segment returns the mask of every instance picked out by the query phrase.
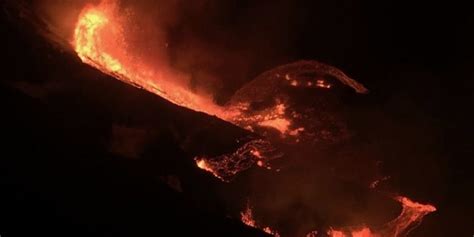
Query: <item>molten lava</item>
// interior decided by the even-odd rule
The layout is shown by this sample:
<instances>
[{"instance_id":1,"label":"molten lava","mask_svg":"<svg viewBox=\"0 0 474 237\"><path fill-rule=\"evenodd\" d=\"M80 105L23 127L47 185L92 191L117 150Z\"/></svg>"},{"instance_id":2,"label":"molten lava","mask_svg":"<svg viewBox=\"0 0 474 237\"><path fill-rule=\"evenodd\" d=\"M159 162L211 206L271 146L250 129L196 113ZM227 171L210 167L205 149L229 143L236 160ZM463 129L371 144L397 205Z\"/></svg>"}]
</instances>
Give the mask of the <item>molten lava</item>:
<instances>
[{"instance_id":1,"label":"molten lava","mask_svg":"<svg viewBox=\"0 0 474 237\"><path fill-rule=\"evenodd\" d=\"M398 217L386 224L380 228L375 228L373 229L365 226L354 228L347 228L337 229L331 228L326 232L329 237L398 237L407 236L409 232L419 224L420 224L424 216L437 210L434 206L427 204L421 204L413 201L408 198L399 196L394 199L402 204L402 210ZM245 224L252 227L258 228L266 232L275 236L280 236L278 232L269 227L262 227L257 224L253 216L252 210L249 205L248 205L245 211L241 212L241 221ZM317 237L318 231L312 231L306 234L306 237Z\"/></svg>"},{"instance_id":2,"label":"molten lava","mask_svg":"<svg viewBox=\"0 0 474 237\"><path fill-rule=\"evenodd\" d=\"M283 66L262 75L237 92L226 106L219 106L214 103L211 96L198 94L178 78L183 76L166 68L157 68L142 61L130 52L124 32L125 24L122 16L118 11L114 1L104 1L98 5L85 7L79 17L74 32L73 47L82 61L120 80L153 93L177 105L216 116L250 131L269 129L278 132L281 136L266 137L268 133L262 132L263 138L254 138L243 144L235 152L216 157L201 157L195 159L197 166L224 181L230 180L234 175L256 164L261 167L270 168L268 161L281 155L276 152L269 140L285 139L298 142L303 138L325 140L328 132L320 128L318 121L301 122L306 117L306 112L300 113L292 109L284 98L275 98L277 93L281 92L280 87L307 88L326 90L332 89L335 85L316 76L306 80L301 80L307 74L316 72L319 76L325 74L352 88L359 93L367 93L367 88L350 78L341 71L331 66L311 61L305 61ZM424 216L436 210L433 206L416 203L405 197L396 198L402 205L402 211L400 215L381 229L372 229L367 227L340 230L332 229L327 232L330 237L394 237L406 235L415 226L420 223ZM277 232L267 227L258 227L253 217L251 208L247 208L245 212L241 212L241 220L247 225L261 229L268 233L280 236ZM265 101L269 98L274 98L271 104L256 109L251 106L253 101ZM317 232L313 231L306 236L316 236ZM269 85L264 92L254 88L262 88ZM342 135L344 127L340 129ZM292 74L287 71L297 72Z\"/></svg>"},{"instance_id":3,"label":"molten lava","mask_svg":"<svg viewBox=\"0 0 474 237\"><path fill-rule=\"evenodd\" d=\"M81 13L75 27L73 45L78 55L82 61L112 76L137 87L142 88L160 96L175 104L197 111L213 115L237 125L241 125L246 129L251 129L251 126L258 126L273 127L283 134L287 132L290 122L283 113L284 105L280 105L275 108L260 114L244 117L241 112L247 108L233 106L223 107L216 105L210 98L193 92L187 85L178 82L179 75L165 68L151 70L152 66L139 60L126 50L130 48L124 34L124 19L121 18L114 1L104 1L95 6L90 5L85 7ZM243 152L247 155L250 145L255 150L262 150L262 155L252 157L250 163L245 161L235 163L245 163L245 165L233 165L223 159L217 159L199 158L198 167L212 173L217 177L227 177L250 167L255 163L264 168L271 157L263 157L264 150L271 150L268 142L264 143L260 140L252 142L233 154L226 155L226 157L233 157L235 162ZM223 166L230 170L223 171ZM245 120L245 125L240 122ZM225 163L219 164L220 160ZM265 145L263 148L258 145ZM291 134L296 134L293 130Z\"/></svg>"},{"instance_id":4,"label":"molten lava","mask_svg":"<svg viewBox=\"0 0 474 237\"><path fill-rule=\"evenodd\" d=\"M171 72L165 68L151 70L152 66L140 61L136 57L126 50L128 47L126 38L124 34L123 20L116 10L116 5L114 1L104 1L96 6L89 5L84 8L80 15L75 28L73 44L78 55L83 62L93 66L100 70L125 82L149 91L162 97L178 105L189 108L193 110L203 112L223 118L229 116L223 109L213 103L211 99L199 95L177 82L179 75Z\"/></svg>"},{"instance_id":5,"label":"molten lava","mask_svg":"<svg viewBox=\"0 0 474 237\"><path fill-rule=\"evenodd\" d=\"M206 161L205 159L197 159L196 157L196 163L199 168L207 171L213 173L215 177L221 178L218 175L213 172L213 170Z\"/></svg>"},{"instance_id":6,"label":"molten lava","mask_svg":"<svg viewBox=\"0 0 474 237\"><path fill-rule=\"evenodd\" d=\"M248 107L253 102L244 96L240 98L238 92L234 100L225 106L220 106L214 103L211 96L199 94L193 91L190 86L182 82L183 75L173 72L167 67L158 68L154 65L150 65L131 53L134 48L127 43L126 30L126 20L118 11L114 0L105 0L96 6L90 5L85 7L79 17L74 32L74 38L72 43L78 55L82 61L112 76L132 85L145 89L166 99L175 104L197 111L213 115L244 128L252 131L257 127L264 127L274 129L284 136L298 136L301 132L306 131L304 127L295 125L294 119L295 115L288 112L288 105L283 101L279 101L275 104L264 109L256 111ZM315 77L303 82L298 78L300 74L317 72L337 79L344 84L361 93L366 93L367 89L334 67L313 61L303 61L299 63L291 64L282 68L297 68L296 75L287 74L283 77L277 73L272 72L280 83L286 83L291 77L292 85L303 88L322 88L329 89L333 86L324 80ZM260 93L263 95L274 90L268 87L268 91Z\"/></svg>"},{"instance_id":7,"label":"molten lava","mask_svg":"<svg viewBox=\"0 0 474 237\"><path fill-rule=\"evenodd\" d=\"M251 208L249 207L251 206L247 206L246 210L242 212L241 213L241 221L245 224L251 227L257 228L262 230L267 233L270 234L274 235L276 237L280 237L279 233L273 230L269 227L262 227L258 226L253 216L253 213Z\"/></svg>"},{"instance_id":8,"label":"molten lava","mask_svg":"<svg viewBox=\"0 0 474 237\"><path fill-rule=\"evenodd\" d=\"M196 164L198 167L211 173L216 177L225 182L229 182L236 174L251 167L255 164L263 168L271 169L268 163L268 159L274 159L280 157L282 153L278 153L268 141L261 139L251 139L239 147L235 152L215 157L199 157L195 158Z\"/></svg>"},{"instance_id":9,"label":"molten lava","mask_svg":"<svg viewBox=\"0 0 474 237\"><path fill-rule=\"evenodd\" d=\"M402 204L402 210L399 216L393 220L388 223L380 229L376 230L366 227L352 229L347 227L345 230L338 230L332 229L328 231L328 235L331 237L398 237L405 236L415 227L420 224L424 216L437 210L434 206L427 204L422 204L415 202L411 200L406 197L399 196L394 199Z\"/></svg>"},{"instance_id":10,"label":"molten lava","mask_svg":"<svg viewBox=\"0 0 474 237\"><path fill-rule=\"evenodd\" d=\"M346 235L343 231L335 230L332 229L328 231L328 235L331 237L350 237L348 236L357 237L375 237L379 235L374 235L369 228L365 227L364 227L359 230L355 230L350 232L350 235ZM380 235L379 237L381 237Z\"/></svg>"},{"instance_id":11,"label":"molten lava","mask_svg":"<svg viewBox=\"0 0 474 237\"><path fill-rule=\"evenodd\" d=\"M98 33L110 22L104 12L94 8L87 8L83 16L79 18L74 34L76 50L80 58L85 62L89 64L96 64L101 67L112 73L127 74L121 63L110 55L99 48L100 40Z\"/></svg>"}]
</instances>

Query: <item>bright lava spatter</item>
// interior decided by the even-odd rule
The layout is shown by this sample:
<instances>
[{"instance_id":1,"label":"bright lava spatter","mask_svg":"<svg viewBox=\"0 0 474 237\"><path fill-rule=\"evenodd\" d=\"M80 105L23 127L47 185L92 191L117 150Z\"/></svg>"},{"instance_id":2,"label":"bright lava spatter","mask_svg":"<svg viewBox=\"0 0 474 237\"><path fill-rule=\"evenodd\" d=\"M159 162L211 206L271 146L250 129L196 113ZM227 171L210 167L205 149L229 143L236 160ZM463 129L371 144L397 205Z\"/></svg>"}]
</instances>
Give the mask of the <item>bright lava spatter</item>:
<instances>
[{"instance_id":1,"label":"bright lava spatter","mask_svg":"<svg viewBox=\"0 0 474 237\"><path fill-rule=\"evenodd\" d=\"M123 19L117 11L115 2L110 0L96 5L88 5L81 12L74 31L73 47L82 61L120 80L158 95L177 105L218 117L245 129L252 130L258 127L270 128L276 130L284 137L297 137L306 129L302 127L295 125L293 116L287 110L288 106L283 101L272 107L256 112L252 112L248 101L239 101L226 106L220 106L213 102L211 96L198 94L193 91L186 85L181 84L175 80L178 76L172 73L145 63L130 54L123 27ZM344 84L349 86L359 93L364 93L368 90L361 84L350 78L341 71L331 66L312 61L303 63L308 67L313 68L337 79ZM312 81L297 83L297 87L308 88L316 87L330 89L332 85L318 78L313 83ZM285 82L292 76L287 74L280 79ZM295 83L297 79L291 78Z\"/></svg>"},{"instance_id":2,"label":"bright lava spatter","mask_svg":"<svg viewBox=\"0 0 474 237\"><path fill-rule=\"evenodd\" d=\"M228 112L216 105L209 99L199 95L173 81L175 75L163 70L151 70L152 67L141 62L132 57L126 50L127 46L124 35L122 26L115 11L116 7L114 1L105 1L96 6L89 5L81 12L74 31L74 38L72 43L78 55L83 62L93 66L102 71L134 86L147 90L164 98L173 103L196 111L203 112L223 118L227 116Z\"/></svg>"}]
</instances>

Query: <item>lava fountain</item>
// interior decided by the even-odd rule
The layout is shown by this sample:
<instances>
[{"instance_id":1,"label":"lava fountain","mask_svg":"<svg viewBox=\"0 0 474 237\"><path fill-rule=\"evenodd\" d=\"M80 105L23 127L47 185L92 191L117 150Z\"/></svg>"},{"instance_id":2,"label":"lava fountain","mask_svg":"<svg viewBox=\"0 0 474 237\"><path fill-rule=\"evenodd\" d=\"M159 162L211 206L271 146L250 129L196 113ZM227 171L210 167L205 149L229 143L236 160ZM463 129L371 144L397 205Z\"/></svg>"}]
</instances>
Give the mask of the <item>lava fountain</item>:
<instances>
[{"instance_id":1,"label":"lava fountain","mask_svg":"<svg viewBox=\"0 0 474 237\"><path fill-rule=\"evenodd\" d=\"M197 111L224 118L229 116L227 112L223 110L213 103L212 100L202 95L198 95L179 83L179 75L163 68L157 69L152 69L152 65L148 65L135 57L127 49L128 47L124 33L122 18L118 15L117 8L115 1L104 1L97 5L88 5L81 12L74 31L74 38L72 43L78 55L83 62L93 66L105 73L137 87L142 88L160 96L175 104Z\"/></svg>"},{"instance_id":2,"label":"lava fountain","mask_svg":"<svg viewBox=\"0 0 474 237\"><path fill-rule=\"evenodd\" d=\"M125 82L149 91L162 97L175 104L197 111L213 115L251 131L255 128L270 128L277 131L284 137L295 137L306 131L304 127L297 127L285 101L280 102L257 111L248 107L255 98L248 98L245 87L238 91L226 106L220 106L214 103L211 96L196 93L183 83L179 83L180 75L165 68L153 69L153 65L149 65L133 55L124 34L124 20L119 15L115 1L104 1L96 6L92 5L86 6L81 13L77 22L74 32L73 47L82 61L96 68ZM349 77L341 71L334 67L313 61L308 61L300 63L292 64L276 69L281 71L297 68L296 74L288 73L282 75L272 71L278 79L279 83L288 83L294 87L307 87L331 89L332 85L321 79L316 78L309 81L300 81L297 74L315 72L328 75L337 79L343 84L353 88L357 93L365 93L369 91L362 85ZM257 79L245 86L247 87L258 88L258 84L267 81ZM273 92L275 88L266 88L269 90L259 92L259 98ZM261 77L269 78L265 73Z\"/></svg>"}]
</instances>

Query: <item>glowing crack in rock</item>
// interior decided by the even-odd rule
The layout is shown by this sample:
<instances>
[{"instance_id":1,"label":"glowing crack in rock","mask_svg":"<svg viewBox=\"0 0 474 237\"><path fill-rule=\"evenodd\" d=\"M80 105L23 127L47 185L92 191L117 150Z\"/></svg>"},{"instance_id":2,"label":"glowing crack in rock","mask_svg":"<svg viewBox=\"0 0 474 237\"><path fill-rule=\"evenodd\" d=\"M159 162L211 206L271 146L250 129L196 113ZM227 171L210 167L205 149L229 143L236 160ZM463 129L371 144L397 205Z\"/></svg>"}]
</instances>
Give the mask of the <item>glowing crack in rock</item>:
<instances>
[{"instance_id":1,"label":"glowing crack in rock","mask_svg":"<svg viewBox=\"0 0 474 237\"><path fill-rule=\"evenodd\" d=\"M274 159L280 157L282 154L277 151L273 147L268 141L260 139L252 139L239 147L235 152L215 157L196 157L195 160L198 167L211 173L216 177L225 182L229 182L236 174L251 167L255 164L263 168L272 169L268 163L268 159Z\"/></svg>"}]
</instances>

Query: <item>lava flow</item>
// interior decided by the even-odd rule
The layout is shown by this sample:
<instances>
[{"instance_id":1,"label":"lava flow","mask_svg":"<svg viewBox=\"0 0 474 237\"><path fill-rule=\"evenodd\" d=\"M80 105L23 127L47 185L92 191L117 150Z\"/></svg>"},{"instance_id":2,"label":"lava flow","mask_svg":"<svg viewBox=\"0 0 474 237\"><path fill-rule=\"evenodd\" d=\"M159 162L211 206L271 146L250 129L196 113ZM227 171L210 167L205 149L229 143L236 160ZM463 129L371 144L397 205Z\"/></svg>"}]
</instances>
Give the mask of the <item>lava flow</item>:
<instances>
[{"instance_id":1,"label":"lava flow","mask_svg":"<svg viewBox=\"0 0 474 237\"><path fill-rule=\"evenodd\" d=\"M365 226L354 228L347 228L337 229L331 228L326 232L329 237L398 237L407 236L409 232L419 224L420 224L424 216L437 210L434 206L427 204L421 204L413 201L406 197L399 196L394 199L402 204L402 210L398 217L377 229L373 229ZM245 211L241 212L241 221L245 224L252 227L261 229L267 233L271 234L278 237L281 235L278 232L269 227L262 227L257 224L255 219L254 219L252 210L249 205L248 205ZM306 234L306 237L314 237L318 236L319 231L312 231Z\"/></svg>"},{"instance_id":2,"label":"lava flow","mask_svg":"<svg viewBox=\"0 0 474 237\"><path fill-rule=\"evenodd\" d=\"M279 233L273 230L269 227L262 227L258 226L253 216L253 213L251 208L249 207L251 206L247 206L246 210L242 212L241 213L241 221L245 224L251 227L262 229L266 233L274 235L276 237L280 237Z\"/></svg>"},{"instance_id":3,"label":"lava flow","mask_svg":"<svg viewBox=\"0 0 474 237\"><path fill-rule=\"evenodd\" d=\"M271 169L268 163L268 159L272 159L279 158L282 154L277 151L267 140L261 139L250 139L250 141L246 142L238 148L235 152L214 157L196 157L195 160L198 167L211 173L216 177L225 182L231 181L229 180L238 173L251 167L255 164L258 166Z\"/></svg>"},{"instance_id":4,"label":"lava flow","mask_svg":"<svg viewBox=\"0 0 474 237\"><path fill-rule=\"evenodd\" d=\"M95 6L91 5L85 7L79 17L74 32L74 39L72 43L78 55L82 61L120 80L135 86L149 91L175 104L197 111L213 115L238 125L242 118L240 110L245 110L241 107L222 107L217 105L209 98L203 95L198 95L182 83L178 83L178 74L165 69L159 69L151 70L152 66L140 61L127 51L128 46L124 35L123 22L116 10L116 5L114 1L104 1ZM265 151L271 149L268 142L263 142L259 139L245 144L233 154L226 155L227 158L232 157L234 162L245 153L248 158L232 163L237 164L245 163L245 165L228 165L233 162L218 163L227 160L222 157L208 158L203 157L196 159L196 163L199 168L210 172L221 179L228 178L245 169L249 168L254 164L264 166L271 157L264 157ZM276 120L285 121L284 114L268 115L266 122L261 115L254 118L247 118L246 121L253 119L255 123L259 123L263 126L272 126ZM285 133L285 128L278 121L277 127ZM248 147L252 147L252 151L258 151L261 155L257 156L255 152L249 153Z\"/></svg>"},{"instance_id":5,"label":"lava flow","mask_svg":"<svg viewBox=\"0 0 474 237\"><path fill-rule=\"evenodd\" d=\"M326 139L328 132L320 127L325 121L317 123L312 121L302 122L306 112L299 113L290 106L284 96L277 99L275 95L279 90L279 86L328 90L334 88L333 84L317 76L306 81L291 73L281 73L293 68L301 75L316 71L320 74L326 74L359 93L366 93L367 89L337 69L328 65L310 61L305 61L280 67L268 73L263 74L236 93L229 103L225 106L219 106L215 104L210 96L196 93L179 78L179 74L163 68L156 68L140 60L134 55L130 53L124 31L123 19L117 11L117 7L114 1L104 1L98 5L91 5L84 8L79 17L74 32L74 39L72 43L78 55L82 61L120 80L153 93L177 105L218 117L246 129L260 134L263 138L254 138L243 144L233 153L215 157L199 157L195 159L198 167L211 173L222 180L227 181L241 171L249 168L255 164L269 169L268 160L279 156L269 141L278 139L290 142L298 142L305 139L312 140L316 137L320 140ZM378 231L367 227L355 229L328 230L328 235L334 237L347 237L351 236L366 237L395 237L405 235L429 213L437 210L433 206L416 203L404 197L396 198L402 204L402 213ZM242 215L242 221L249 226L258 227L252 215L252 211L249 207ZM270 102L263 107L256 109L251 105L253 101L265 101L264 97L273 98ZM278 83L269 83L273 87L268 87L266 91L257 91L258 83L267 83L270 79ZM344 134L344 127L334 123L337 128L335 133ZM279 137L268 135L273 133L260 132L264 129L279 133ZM279 236L276 232L265 226L264 231ZM313 231L306 236L316 236L317 231Z\"/></svg>"},{"instance_id":6,"label":"lava flow","mask_svg":"<svg viewBox=\"0 0 474 237\"><path fill-rule=\"evenodd\" d=\"M74 39L72 43L78 55L83 62L93 66L100 70L125 82L149 91L162 97L175 104L222 118L226 116L223 110L216 105L211 100L193 92L177 82L179 76L164 69L152 70L152 66L144 63L137 59L127 51L127 45L124 30L123 23L116 10L116 3L113 1L104 1L96 6L90 5L85 7L81 13L77 22L74 32Z\"/></svg>"},{"instance_id":7,"label":"lava flow","mask_svg":"<svg viewBox=\"0 0 474 237\"><path fill-rule=\"evenodd\" d=\"M398 217L388 223L380 229L374 230L368 227L354 228L348 228L344 230L338 230L332 229L328 231L328 235L331 237L394 237L407 236L409 232L419 224L420 224L424 216L437 210L434 206L427 204L421 204L413 201L406 197L399 196L394 199L402 204L402 210Z\"/></svg>"},{"instance_id":8,"label":"lava flow","mask_svg":"<svg viewBox=\"0 0 474 237\"><path fill-rule=\"evenodd\" d=\"M157 69L152 65L147 64L131 53L127 40L125 28L127 19L119 14L114 0L104 0L98 5L90 5L85 7L79 17L74 32L73 47L82 61L96 68L125 82L149 91L162 97L175 104L197 111L213 115L246 129L253 131L256 127L273 129L278 132L284 137L296 137L301 133L306 131L304 127L295 124L295 115L290 113L288 106L283 100L275 104L257 111L251 108L249 99L242 95L241 89L235 94L231 102L224 106L220 106L214 103L211 96L196 93L182 80L183 76L173 72L166 67ZM337 68L314 61L304 61L300 63L290 64L277 70L288 68L297 67L298 74L313 72L318 72L337 79L341 83L353 88L356 92L366 93L367 89L361 84L350 78ZM316 77L306 81L299 81L298 75L289 74L283 75L275 74L277 81L292 87L329 89L333 86L324 80ZM272 87L261 95L274 91ZM249 86L260 83L255 79ZM267 77L267 72L261 75Z\"/></svg>"}]
</instances>

